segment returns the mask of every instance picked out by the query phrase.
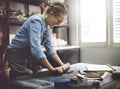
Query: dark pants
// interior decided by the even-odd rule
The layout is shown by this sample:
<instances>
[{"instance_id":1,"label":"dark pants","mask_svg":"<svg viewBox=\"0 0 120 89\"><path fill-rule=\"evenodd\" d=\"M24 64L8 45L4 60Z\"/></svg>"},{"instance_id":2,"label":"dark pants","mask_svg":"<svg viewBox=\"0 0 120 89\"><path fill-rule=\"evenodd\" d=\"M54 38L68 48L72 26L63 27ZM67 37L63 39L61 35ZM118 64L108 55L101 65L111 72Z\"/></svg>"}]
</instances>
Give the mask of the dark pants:
<instances>
[{"instance_id":1,"label":"dark pants","mask_svg":"<svg viewBox=\"0 0 120 89\"><path fill-rule=\"evenodd\" d=\"M30 71L27 70L31 69L32 71L36 70L35 67L37 64L38 66L40 62L36 62L31 54L31 52L29 48L22 49L16 48L11 48L7 49L5 53L4 60L7 60L8 62L8 64L11 70L10 71L10 77L21 75L25 74L29 74Z\"/></svg>"}]
</instances>

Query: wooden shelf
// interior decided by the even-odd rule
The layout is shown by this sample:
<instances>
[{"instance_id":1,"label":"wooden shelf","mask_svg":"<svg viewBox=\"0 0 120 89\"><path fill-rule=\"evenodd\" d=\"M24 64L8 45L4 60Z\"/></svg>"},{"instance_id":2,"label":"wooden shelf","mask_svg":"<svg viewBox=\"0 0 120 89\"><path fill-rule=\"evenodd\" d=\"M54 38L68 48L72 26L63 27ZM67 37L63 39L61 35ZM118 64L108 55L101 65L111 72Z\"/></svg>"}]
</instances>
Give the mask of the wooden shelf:
<instances>
[{"instance_id":1,"label":"wooden shelf","mask_svg":"<svg viewBox=\"0 0 120 89\"><path fill-rule=\"evenodd\" d=\"M53 28L57 28L64 27L68 27L68 24L64 24L66 25L54 25Z\"/></svg>"},{"instance_id":2,"label":"wooden shelf","mask_svg":"<svg viewBox=\"0 0 120 89\"><path fill-rule=\"evenodd\" d=\"M14 25L21 26L25 21L14 20L10 20L10 25Z\"/></svg>"},{"instance_id":3,"label":"wooden shelf","mask_svg":"<svg viewBox=\"0 0 120 89\"><path fill-rule=\"evenodd\" d=\"M10 0L12 1L22 3L30 4L35 5L39 5L39 3L43 0Z\"/></svg>"}]
</instances>

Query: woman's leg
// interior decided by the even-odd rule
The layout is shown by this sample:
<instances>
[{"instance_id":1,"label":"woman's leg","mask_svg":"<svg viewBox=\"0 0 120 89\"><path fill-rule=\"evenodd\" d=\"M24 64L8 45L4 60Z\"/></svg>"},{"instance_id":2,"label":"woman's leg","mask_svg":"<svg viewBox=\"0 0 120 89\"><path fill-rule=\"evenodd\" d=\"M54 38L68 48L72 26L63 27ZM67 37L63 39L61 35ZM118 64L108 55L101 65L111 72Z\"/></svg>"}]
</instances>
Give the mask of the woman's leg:
<instances>
[{"instance_id":1,"label":"woman's leg","mask_svg":"<svg viewBox=\"0 0 120 89\"><path fill-rule=\"evenodd\" d=\"M30 74L33 72L27 68L26 65L28 60L26 54L25 55L25 50L24 49L10 48L6 50L5 54L4 59L8 61L8 64L10 68L10 76L12 77L25 74Z\"/></svg>"}]
</instances>

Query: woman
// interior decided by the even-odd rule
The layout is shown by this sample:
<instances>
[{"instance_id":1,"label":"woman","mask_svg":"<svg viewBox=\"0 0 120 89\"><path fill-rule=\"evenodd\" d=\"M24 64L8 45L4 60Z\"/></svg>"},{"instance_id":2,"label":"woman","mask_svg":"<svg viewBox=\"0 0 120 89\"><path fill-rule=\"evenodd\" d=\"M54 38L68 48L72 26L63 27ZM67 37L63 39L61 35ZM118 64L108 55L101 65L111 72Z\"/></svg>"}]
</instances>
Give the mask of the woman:
<instances>
[{"instance_id":1,"label":"woman","mask_svg":"<svg viewBox=\"0 0 120 89\"><path fill-rule=\"evenodd\" d=\"M36 66L37 65L42 65L47 68L52 72L62 73L70 68L70 63L64 64L58 56L54 48L53 47L51 40L51 35L50 37L51 32L50 31L50 27L54 26L55 25L59 25L64 19L67 14L67 10L65 6L63 4L56 2L57 3L52 3L47 6L45 11L44 14L37 14L32 16L28 18L28 20L24 23L16 34L16 35L13 39L11 43L6 51L4 58L4 60L7 60L10 68L11 68L10 75L11 76L13 76L21 74L31 74L33 73ZM46 50L47 54L47 56L50 56L55 62L59 64L59 66L57 67L53 67L49 62L47 59L47 58L42 49L42 46L44 46Z\"/></svg>"}]
</instances>

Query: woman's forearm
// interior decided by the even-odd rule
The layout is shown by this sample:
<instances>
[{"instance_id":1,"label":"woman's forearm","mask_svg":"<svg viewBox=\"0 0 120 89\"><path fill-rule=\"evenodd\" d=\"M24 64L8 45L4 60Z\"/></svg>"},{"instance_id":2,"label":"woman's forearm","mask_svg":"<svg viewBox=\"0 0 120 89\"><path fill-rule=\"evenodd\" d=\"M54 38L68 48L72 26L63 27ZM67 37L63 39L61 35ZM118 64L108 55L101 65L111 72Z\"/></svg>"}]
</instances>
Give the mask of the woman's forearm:
<instances>
[{"instance_id":1,"label":"woman's forearm","mask_svg":"<svg viewBox=\"0 0 120 89\"><path fill-rule=\"evenodd\" d=\"M63 64L64 66L64 64L57 54L53 54L52 56L51 54L51 58L57 63L62 66Z\"/></svg>"},{"instance_id":2,"label":"woman's forearm","mask_svg":"<svg viewBox=\"0 0 120 89\"><path fill-rule=\"evenodd\" d=\"M42 59L42 61L41 61L44 66L51 71L55 71L54 70L53 66L49 63L47 59Z\"/></svg>"}]
</instances>

